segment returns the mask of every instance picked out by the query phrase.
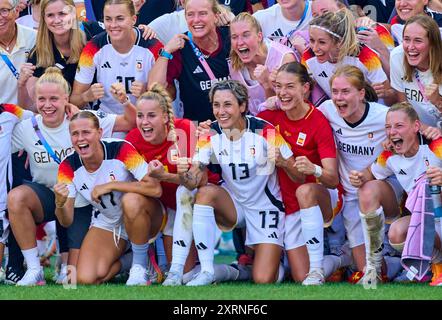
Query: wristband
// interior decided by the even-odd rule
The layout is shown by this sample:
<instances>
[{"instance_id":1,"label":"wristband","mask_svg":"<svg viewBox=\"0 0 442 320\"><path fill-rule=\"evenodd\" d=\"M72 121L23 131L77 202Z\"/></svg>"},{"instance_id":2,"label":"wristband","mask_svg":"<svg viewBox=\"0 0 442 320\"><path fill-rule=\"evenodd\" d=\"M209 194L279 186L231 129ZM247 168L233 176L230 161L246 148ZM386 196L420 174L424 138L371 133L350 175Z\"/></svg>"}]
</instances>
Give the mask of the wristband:
<instances>
[{"instance_id":1,"label":"wristband","mask_svg":"<svg viewBox=\"0 0 442 320\"><path fill-rule=\"evenodd\" d=\"M169 60L172 60L173 59L173 55L170 53L166 51L162 48L159 51L159 56L163 57Z\"/></svg>"},{"instance_id":2,"label":"wristband","mask_svg":"<svg viewBox=\"0 0 442 320\"><path fill-rule=\"evenodd\" d=\"M318 178L322 176L322 167L321 167L317 165L315 165L315 170L313 175L317 178Z\"/></svg>"}]
</instances>

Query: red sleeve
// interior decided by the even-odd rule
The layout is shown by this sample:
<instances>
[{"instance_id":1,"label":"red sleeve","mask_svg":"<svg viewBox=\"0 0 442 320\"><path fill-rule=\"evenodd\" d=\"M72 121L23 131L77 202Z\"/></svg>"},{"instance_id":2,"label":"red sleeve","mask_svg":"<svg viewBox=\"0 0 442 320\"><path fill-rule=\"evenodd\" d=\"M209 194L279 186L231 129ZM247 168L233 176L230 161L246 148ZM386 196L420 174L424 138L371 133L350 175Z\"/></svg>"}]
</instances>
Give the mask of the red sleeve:
<instances>
[{"instance_id":1,"label":"red sleeve","mask_svg":"<svg viewBox=\"0 0 442 320\"><path fill-rule=\"evenodd\" d=\"M179 50L173 53L173 59L168 61L167 77L167 81L169 85L173 85L174 83L174 79L178 79L180 75L182 70L182 56L180 50Z\"/></svg>"},{"instance_id":2,"label":"red sleeve","mask_svg":"<svg viewBox=\"0 0 442 320\"><path fill-rule=\"evenodd\" d=\"M162 47L163 49L163 44L157 39L150 39L149 42L148 47L149 51L151 51L154 56L154 57L156 61L159 56L159 52Z\"/></svg>"},{"instance_id":3,"label":"red sleeve","mask_svg":"<svg viewBox=\"0 0 442 320\"><path fill-rule=\"evenodd\" d=\"M315 111L317 114L317 120L319 131L318 129L316 137L318 148L318 152L320 159L331 158L336 158L336 146L334 138L332 129L328 121L319 110L315 109Z\"/></svg>"},{"instance_id":4,"label":"red sleeve","mask_svg":"<svg viewBox=\"0 0 442 320\"><path fill-rule=\"evenodd\" d=\"M71 184L74 177L74 171L70 163L66 158L64 161L62 161L59 167L58 172L58 182L60 183Z\"/></svg>"},{"instance_id":5,"label":"red sleeve","mask_svg":"<svg viewBox=\"0 0 442 320\"><path fill-rule=\"evenodd\" d=\"M192 121L185 119L175 119L175 128L177 136L177 141L181 157L185 157L192 158L194 154L197 141L196 132L196 128Z\"/></svg>"}]
</instances>

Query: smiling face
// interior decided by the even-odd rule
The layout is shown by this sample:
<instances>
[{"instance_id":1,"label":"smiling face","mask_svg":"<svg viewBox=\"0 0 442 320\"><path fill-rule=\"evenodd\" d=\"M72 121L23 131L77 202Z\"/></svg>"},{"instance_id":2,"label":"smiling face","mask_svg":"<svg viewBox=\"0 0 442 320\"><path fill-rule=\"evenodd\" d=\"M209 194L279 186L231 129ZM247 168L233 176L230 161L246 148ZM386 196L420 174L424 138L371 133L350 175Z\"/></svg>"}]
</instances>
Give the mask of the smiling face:
<instances>
[{"instance_id":1,"label":"smiling face","mask_svg":"<svg viewBox=\"0 0 442 320\"><path fill-rule=\"evenodd\" d=\"M144 140L152 144L158 144L162 143L167 136L167 124L169 120L167 115L162 109L158 101L150 99L141 99L137 104L137 112L136 123L137 127L141 134Z\"/></svg>"},{"instance_id":2,"label":"smiling face","mask_svg":"<svg viewBox=\"0 0 442 320\"><path fill-rule=\"evenodd\" d=\"M314 27L310 27L309 31L310 37L310 47L314 53L319 63L331 62L335 62L339 54L339 47L337 43L333 37L325 31Z\"/></svg>"},{"instance_id":3,"label":"smiling face","mask_svg":"<svg viewBox=\"0 0 442 320\"><path fill-rule=\"evenodd\" d=\"M343 76L337 76L333 81L331 85L332 96L332 100L337 109L340 116L347 121L351 123L355 123L361 119L363 114L364 114L365 108L364 98L365 94L365 90L363 89L360 90L351 83L347 77Z\"/></svg>"},{"instance_id":4,"label":"smiling face","mask_svg":"<svg viewBox=\"0 0 442 320\"><path fill-rule=\"evenodd\" d=\"M207 0L190 0L186 2L185 11L185 16L186 20L189 30L192 34L193 38L203 38L208 35L212 33L216 28L216 22L217 18L215 13L213 11L212 4Z\"/></svg>"},{"instance_id":5,"label":"smiling face","mask_svg":"<svg viewBox=\"0 0 442 320\"><path fill-rule=\"evenodd\" d=\"M430 45L427 32L420 24L416 23L411 23L405 28L403 36L403 45L404 53L410 66L415 67L422 71L426 71L429 67L430 62L429 59Z\"/></svg>"},{"instance_id":6,"label":"smiling face","mask_svg":"<svg viewBox=\"0 0 442 320\"><path fill-rule=\"evenodd\" d=\"M101 144L100 140L102 136L102 129L96 127L94 123L91 119L83 118L78 118L70 122L70 131L72 144L75 150L84 162L93 158L98 154L99 148L101 148Z\"/></svg>"},{"instance_id":7,"label":"smiling face","mask_svg":"<svg viewBox=\"0 0 442 320\"><path fill-rule=\"evenodd\" d=\"M14 28L15 20L18 16L16 9L13 9L8 0L0 0L0 10L5 9L9 10L9 12L5 18L1 14L0 17L0 38L10 39Z\"/></svg>"},{"instance_id":8,"label":"smiling face","mask_svg":"<svg viewBox=\"0 0 442 320\"><path fill-rule=\"evenodd\" d=\"M428 4L428 0L396 0L395 3L395 7L398 15L403 21L407 21L410 18L419 14L424 13L424 7Z\"/></svg>"},{"instance_id":9,"label":"smiling face","mask_svg":"<svg viewBox=\"0 0 442 320\"><path fill-rule=\"evenodd\" d=\"M409 118L405 112L398 110L392 112L388 112L386 118L386 122L385 127L387 136L390 142L393 146L394 151L398 154L401 154L407 157L415 155L418 150L419 146L417 135L420 128L419 120L413 121Z\"/></svg>"},{"instance_id":10,"label":"smiling face","mask_svg":"<svg viewBox=\"0 0 442 320\"><path fill-rule=\"evenodd\" d=\"M68 94L66 94L58 84L52 83L43 83L36 86L36 106L38 111L41 115L43 119L43 123L48 127L54 128L59 126L63 121L65 117L65 107L68 101Z\"/></svg>"},{"instance_id":11,"label":"smiling face","mask_svg":"<svg viewBox=\"0 0 442 320\"><path fill-rule=\"evenodd\" d=\"M126 5L122 4L112 4L104 6L104 22L105 28L112 42L124 40L130 38L132 31L133 27L136 22L136 16L132 16L129 10Z\"/></svg>"},{"instance_id":12,"label":"smiling face","mask_svg":"<svg viewBox=\"0 0 442 320\"><path fill-rule=\"evenodd\" d=\"M289 114L302 106L304 99L305 94L309 91L309 84L305 83L306 84L301 83L298 76L295 74L283 71L281 71L276 75L275 91L280 103L282 110Z\"/></svg>"},{"instance_id":13,"label":"smiling face","mask_svg":"<svg viewBox=\"0 0 442 320\"><path fill-rule=\"evenodd\" d=\"M226 89L227 90L218 90L214 93L213 98L212 109L213 107L213 113L221 128L233 130L234 129L242 129L243 118L242 114L246 112L246 104L239 105L238 101L234 95L230 90Z\"/></svg>"},{"instance_id":14,"label":"smiling face","mask_svg":"<svg viewBox=\"0 0 442 320\"><path fill-rule=\"evenodd\" d=\"M231 40L231 44L232 48L236 53L244 64L250 63L259 53L260 48L263 38L262 33L254 29L251 24L245 21L237 21L230 25Z\"/></svg>"},{"instance_id":15,"label":"smiling face","mask_svg":"<svg viewBox=\"0 0 442 320\"><path fill-rule=\"evenodd\" d=\"M339 10L338 3L334 0L316 0L311 2L312 15L313 17L317 17L322 15L327 12L335 12Z\"/></svg>"},{"instance_id":16,"label":"smiling face","mask_svg":"<svg viewBox=\"0 0 442 320\"><path fill-rule=\"evenodd\" d=\"M75 8L71 6L65 4L64 0L60 0L51 3L46 6L44 14L44 20L47 26L49 31L55 35L61 36L69 33L73 26L73 22L75 21Z\"/></svg>"}]
</instances>

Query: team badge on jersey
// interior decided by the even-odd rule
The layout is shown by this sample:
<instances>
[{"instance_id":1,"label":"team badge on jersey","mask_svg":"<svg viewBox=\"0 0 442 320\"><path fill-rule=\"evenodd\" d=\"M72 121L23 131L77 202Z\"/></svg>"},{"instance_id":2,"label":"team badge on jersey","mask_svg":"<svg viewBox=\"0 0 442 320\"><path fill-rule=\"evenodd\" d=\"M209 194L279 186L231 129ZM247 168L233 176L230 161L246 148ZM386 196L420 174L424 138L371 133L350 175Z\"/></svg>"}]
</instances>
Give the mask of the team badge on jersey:
<instances>
[{"instance_id":1,"label":"team badge on jersey","mask_svg":"<svg viewBox=\"0 0 442 320\"><path fill-rule=\"evenodd\" d=\"M253 146L249 148L250 152L251 155L254 156L255 156L256 151L254 146Z\"/></svg>"},{"instance_id":2,"label":"team badge on jersey","mask_svg":"<svg viewBox=\"0 0 442 320\"><path fill-rule=\"evenodd\" d=\"M368 135L368 139L372 140L374 136L373 132L369 132Z\"/></svg>"},{"instance_id":3,"label":"team badge on jersey","mask_svg":"<svg viewBox=\"0 0 442 320\"><path fill-rule=\"evenodd\" d=\"M113 172L110 172L109 175L110 180L112 181L116 181L116 178Z\"/></svg>"},{"instance_id":4,"label":"team badge on jersey","mask_svg":"<svg viewBox=\"0 0 442 320\"><path fill-rule=\"evenodd\" d=\"M171 157L171 162L176 162L178 159L178 151L175 149L171 149L170 153Z\"/></svg>"},{"instance_id":5,"label":"team badge on jersey","mask_svg":"<svg viewBox=\"0 0 442 320\"><path fill-rule=\"evenodd\" d=\"M298 136L296 144L300 146L304 146L305 140L306 138L306 134L302 132L300 132Z\"/></svg>"},{"instance_id":6,"label":"team badge on jersey","mask_svg":"<svg viewBox=\"0 0 442 320\"><path fill-rule=\"evenodd\" d=\"M136 63L136 70L138 71L142 71L143 67L143 64L141 60L137 60Z\"/></svg>"}]
</instances>

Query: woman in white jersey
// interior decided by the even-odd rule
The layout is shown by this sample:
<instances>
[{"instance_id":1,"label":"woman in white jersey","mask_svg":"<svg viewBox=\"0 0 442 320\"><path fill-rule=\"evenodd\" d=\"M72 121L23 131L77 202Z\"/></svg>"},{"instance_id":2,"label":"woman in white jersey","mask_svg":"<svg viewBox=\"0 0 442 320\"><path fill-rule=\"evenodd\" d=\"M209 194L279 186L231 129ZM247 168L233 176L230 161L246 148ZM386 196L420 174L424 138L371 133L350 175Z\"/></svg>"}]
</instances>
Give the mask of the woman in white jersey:
<instances>
[{"instance_id":1,"label":"woman in white jersey","mask_svg":"<svg viewBox=\"0 0 442 320\"><path fill-rule=\"evenodd\" d=\"M206 175L206 165L217 164L225 184L220 186L206 185L199 188L193 209L193 233L202 271L186 285L191 286L209 285L215 281L213 266L216 224L223 230L246 226L247 233L246 245L254 247L255 255L253 265L253 280L257 283L272 283L284 275L279 263L283 244L284 212L272 154L279 148L281 157L289 162L288 168L294 178L299 175L293 166L293 155L288 146L277 130L269 123L256 117L246 116L248 97L245 86L236 81L228 80L214 84L209 96L213 106L213 113L217 121L211 124L212 136L206 135L199 138L198 145L198 153L194 156L192 165L189 170L188 160L179 163L178 170L182 184L189 189L194 189Z\"/></svg>"},{"instance_id":2,"label":"woman in white jersey","mask_svg":"<svg viewBox=\"0 0 442 320\"><path fill-rule=\"evenodd\" d=\"M247 87L249 95L249 111L252 115L256 115L259 111L259 105L264 102L269 97L274 95L274 90L270 74L283 64L296 60L293 51L289 48L279 43L275 42L263 37L262 31L258 21L253 16L248 13L241 13L231 21L230 26L231 49L229 66L231 78L239 81Z\"/></svg>"},{"instance_id":3,"label":"woman in white jersey","mask_svg":"<svg viewBox=\"0 0 442 320\"><path fill-rule=\"evenodd\" d=\"M78 106L83 107L90 102L94 102L94 107L109 113L122 114L124 110L119 102L114 100L112 96L112 91L118 89L124 89L132 103L145 91L149 73L158 55L158 51L162 46L157 39L144 40L141 36L141 31L134 27L137 18L132 0L107 0L104 9L104 24L107 31L98 35L88 42L82 52L80 59L72 93L71 102ZM96 83L92 82L96 76Z\"/></svg>"},{"instance_id":4,"label":"woman in white jersey","mask_svg":"<svg viewBox=\"0 0 442 320\"><path fill-rule=\"evenodd\" d=\"M426 15L417 15L407 20L403 32L403 43L392 51L391 56L391 85L397 91L398 101L408 101L416 110L423 125L442 128L442 62L439 55L442 51L442 42L438 26L432 18Z\"/></svg>"},{"instance_id":5,"label":"woman in white jersey","mask_svg":"<svg viewBox=\"0 0 442 320\"><path fill-rule=\"evenodd\" d=\"M358 270L362 271L365 264L365 256L364 239L359 212L357 194L357 189L352 186L349 180L349 171L364 169L376 159L383 149L382 144L386 137L384 127L387 107L376 103L377 97L374 91L366 81L361 70L353 66L345 66L337 69L331 80L332 99L323 103L319 108L329 121L333 130L338 152L338 166L340 177L340 181L344 188L345 192L344 208L342 213L349 243Z\"/></svg>"},{"instance_id":6,"label":"woman in white jersey","mask_svg":"<svg viewBox=\"0 0 442 320\"><path fill-rule=\"evenodd\" d=\"M148 165L132 145L123 140L102 139L102 130L97 118L90 111L83 111L73 116L69 127L74 153L63 160L58 170L58 182L54 187L57 218L63 226L68 226L72 223L74 215L74 204L76 196L79 193L98 210L92 220L91 227L87 233L81 247L77 267L77 282L84 284L99 284L112 278L121 268L120 258L125 252L130 241L133 253L133 260L127 285L147 285L147 254L149 243L154 241L163 224L164 209L159 201L155 198L161 196L162 191L159 181L148 176ZM134 210L133 202L142 205Z\"/></svg>"},{"instance_id":7,"label":"woman in white jersey","mask_svg":"<svg viewBox=\"0 0 442 320\"><path fill-rule=\"evenodd\" d=\"M52 189L56 182L56 176L59 164L63 158L73 151L68 128L69 122L65 114L68 107L69 87L58 68L50 67L36 83L36 105L40 115L24 121L15 127L13 135L13 143L16 150L23 149L29 154L30 168L33 181L17 187L10 191L8 195L9 216L12 229L25 258L28 269L19 285L34 285L38 283L42 283L43 273L38 259L35 238L35 223L55 220L55 203ZM102 112L95 112L100 121L104 136L109 137L113 131L127 131L135 126L135 115L136 111L133 105L128 103L124 106L125 114L120 116L108 115ZM90 216L90 211L75 216L80 220L68 230L69 247L77 249L76 254L72 252L70 264L75 265L83 234L87 231L86 221ZM88 204L83 199L78 199L76 205L79 211Z\"/></svg>"},{"instance_id":8,"label":"woman in white jersey","mask_svg":"<svg viewBox=\"0 0 442 320\"><path fill-rule=\"evenodd\" d=\"M331 97L331 92L329 80L338 66L347 64L354 65L362 70L366 79L376 91L379 97L390 103L395 103L395 96L393 90L389 89L389 84L387 76L383 70L381 61L377 53L368 47L359 43L357 37L354 20L352 14L349 10L344 8L336 12L328 12L323 15L313 19L310 23L309 31L310 39L310 48L303 53L302 61L306 66L314 79L329 97Z\"/></svg>"},{"instance_id":9,"label":"woman in white jersey","mask_svg":"<svg viewBox=\"0 0 442 320\"><path fill-rule=\"evenodd\" d=\"M384 239L384 217L391 216L398 213L398 206L390 186L382 180L394 174L406 193L410 193L421 175L425 173L431 186L440 186L442 182L442 155L441 151L442 139L440 138L427 142L420 133L420 123L417 113L409 103L400 103L392 106L387 113L385 127L387 136L391 145L391 150L383 151L374 163L363 171L352 171L349 177L353 186L358 188L360 212L366 222L365 227L369 242L365 245L372 246L374 250L367 251L367 268L363 280L363 284L376 284L380 278L381 257L377 249ZM391 245L399 251L403 249L411 216L404 216L392 223L389 232L389 238ZM433 271L434 277L431 285L442 285L442 258L440 252L440 241L436 238L435 247L433 251Z\"/></svg>"}]
</instances>

